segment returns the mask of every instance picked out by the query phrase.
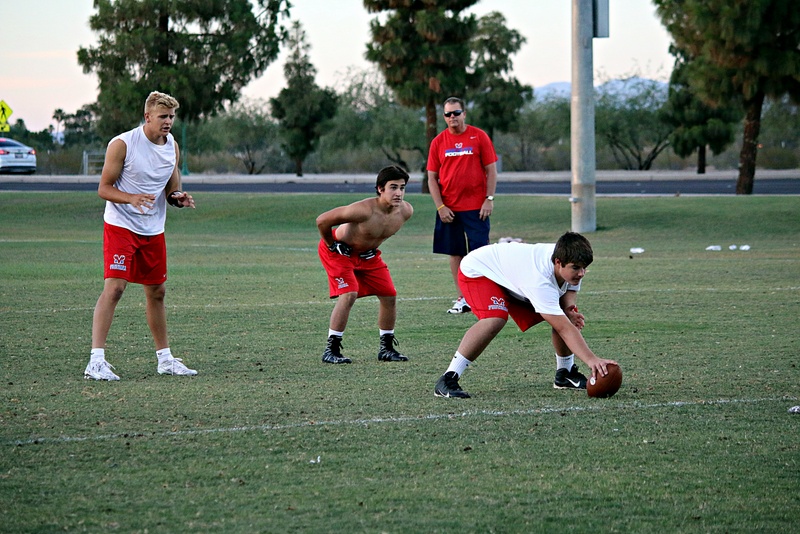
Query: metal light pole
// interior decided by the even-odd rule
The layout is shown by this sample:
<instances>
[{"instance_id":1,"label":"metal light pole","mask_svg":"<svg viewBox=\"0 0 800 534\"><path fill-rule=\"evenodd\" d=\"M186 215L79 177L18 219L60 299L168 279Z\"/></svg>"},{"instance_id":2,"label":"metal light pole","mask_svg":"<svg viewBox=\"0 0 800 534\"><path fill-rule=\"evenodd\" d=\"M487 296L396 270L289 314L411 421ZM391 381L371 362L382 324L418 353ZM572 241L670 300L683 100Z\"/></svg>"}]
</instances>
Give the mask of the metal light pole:
<instances>
[{"instance_id":1,"label":"metal light pole","mask_svg":"<svg viewBox=\"0 0 800 534\"><path fill-rule=\"evenodd\" d=\"M186 123L182 121L182 133L181 146L182 166L180 171L182 175L189 175L188 164L187 160L188 154L186 147Z\"/></svg>"},{"instance_id":2,"label":"metal light pole","mask_svg":"<svg viewBox=\"0 0 800 534\"><path fill-rule=\"evenodd\" d=\"M571 196L572 230L576 232L592 232L596 230L596 187L595 108L593 84L593 37L608 37L608 0L572 0L572 74L571 97Z\"/></svg>"}]
</instances>

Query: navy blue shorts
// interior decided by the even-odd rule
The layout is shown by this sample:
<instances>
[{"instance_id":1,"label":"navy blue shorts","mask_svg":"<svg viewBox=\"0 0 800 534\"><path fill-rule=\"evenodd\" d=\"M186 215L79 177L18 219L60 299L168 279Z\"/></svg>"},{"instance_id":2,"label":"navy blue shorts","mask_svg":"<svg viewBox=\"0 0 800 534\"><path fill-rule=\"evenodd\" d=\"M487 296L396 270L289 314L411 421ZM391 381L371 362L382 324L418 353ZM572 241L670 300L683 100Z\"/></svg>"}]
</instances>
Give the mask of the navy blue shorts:
<instances>
[{"instance_id":1,"label":"navy blue shorts","mask_svg":"<svg viewBox=\"0 0 800 534\"><path fill-rule=\"evenodd\" d=\"M489 244L490 219L481 220L479 214L481 210L470 210L472 211L454 212L454 220L450 223L443 223L437 213L435 225L433 244L433 252L453 256L466 256L468 252Z\"/></svg>"}]
</instances>

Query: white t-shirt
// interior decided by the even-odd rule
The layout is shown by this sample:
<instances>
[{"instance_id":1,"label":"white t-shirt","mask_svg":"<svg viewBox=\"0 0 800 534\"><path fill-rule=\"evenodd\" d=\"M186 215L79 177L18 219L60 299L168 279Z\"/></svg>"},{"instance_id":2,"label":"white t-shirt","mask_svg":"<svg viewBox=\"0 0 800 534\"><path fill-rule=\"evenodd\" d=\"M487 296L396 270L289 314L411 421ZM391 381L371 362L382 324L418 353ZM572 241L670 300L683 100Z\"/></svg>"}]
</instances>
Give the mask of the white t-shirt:
<instances>
[{"instance_id":1,"label":"white t-shirt","mask_svg":"<svg viewBox=\"0 0 800 534\"><path fill-rule=\"evenodd\" d=\"M122 140L126 145L126 157L119 177L113 186L122 191L134 194L152 194L157 197L152 208L143 214L136 208L129 204L121 204L107 201L103 220L112 225L126 228L135 233L148 236L157 235L164 232L166 216L166 202L165 187L174 170L176 162L174 139L172 135L168 133L165 145L158 145L151 142L144 133L143 125L117 136L109 142L109 145L118 139Z\"/></svg>"},{"instance_id":2,"label":"white t-shirt","mask_svg":"<svg viewBox=\"0 0 800 534\"><path fill-rule=\"evenodd\" d=\"M515 298L529 301L538 313L557 315L564 315L558 300L569 290L579 291L580 285L574 286L566 282L559 286L554 273L554 264L551 258L555 247L554 243L535 244L513 243L499 243L478 248L464 257L460 265L461 273L470 278L486 277L506 289Z\"/></svg>"}]
</instances>

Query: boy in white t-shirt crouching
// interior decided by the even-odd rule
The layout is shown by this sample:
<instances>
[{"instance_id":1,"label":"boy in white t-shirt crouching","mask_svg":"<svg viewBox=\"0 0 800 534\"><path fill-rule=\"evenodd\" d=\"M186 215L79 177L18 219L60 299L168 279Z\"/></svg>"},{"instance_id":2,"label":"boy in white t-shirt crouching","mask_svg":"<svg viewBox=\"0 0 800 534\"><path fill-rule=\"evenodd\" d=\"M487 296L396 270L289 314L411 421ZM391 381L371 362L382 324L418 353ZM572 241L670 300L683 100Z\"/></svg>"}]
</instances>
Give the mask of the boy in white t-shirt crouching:
<instances>
[{"instance_id":1,"label":"boy in white t-shirt crouching","mask_svg":"<svg viewBox=\"0 0 800 534\"><path fill-rule=\"evenodd\" d=\"M468 365L478 357L505 325L510 315L522 331L545 320L552 328L552 342L555 349L557 364L554 387L560 389L585 389L587 380L574 363L575 355L591 369L591 376L606 375L608 365L617 362L597 357L589 348L580 331L585 323L585 316L579 312L576 303L581 281L594 258L590 242L579 233L567 232L557 242L540 244L502 243L482 247L471 252L462 260L458 278L463 295L478 320L465 334L447 370L439 379L434 390L435 396L469 398L469 394L461 389L458 380Z\"/></svg>"}]
</instances>

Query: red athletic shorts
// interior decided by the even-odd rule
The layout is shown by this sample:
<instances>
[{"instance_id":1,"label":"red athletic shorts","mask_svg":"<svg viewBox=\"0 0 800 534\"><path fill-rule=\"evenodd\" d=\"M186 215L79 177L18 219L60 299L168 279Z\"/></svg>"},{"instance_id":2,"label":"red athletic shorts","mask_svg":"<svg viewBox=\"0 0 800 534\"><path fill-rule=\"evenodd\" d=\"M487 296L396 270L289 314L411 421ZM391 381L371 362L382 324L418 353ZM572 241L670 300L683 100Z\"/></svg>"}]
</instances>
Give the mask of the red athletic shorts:
<instances>
[{"instance_id":1,"label":"red athletic shorts","mask_svg":"<svg viewBox=\"0 0 800 534\"><path fill-rule=\"evenodd\" d=\"M507 320L510 315L522 332L545 320L536 311L530 302L522 301L510 295L506 289L486 277L468 278L459 270L458 278L461 292L475 315L480 319L495 317Z\"/></svg>"},{"instance_id":2,"label":"red athletic shorts","mask_svg":"<svg viewBox=\"0 0 800 534\"><path fill-rule=\"evenodd\" d=\"M133 283L148 285L159 285L165 282L167 278L167 254L164 233L152 236L142 236L124 228L104 223L104 278L121 278Z\"/></svg>"},{"instance_id":3,"label":"red athletic shorts","mask_svg":"<svg viewBox=\"0 0 800 534\"><path fill-rule=\"evenodd\" d=\"M328 276L330 299L346 293L357 291L358 298L371 295L384 296L396 296L396 290L387 266L381 257L381 252L376 250L376 256L368 260L360 259L356 253L349 257L330 251L324 241L320 240L318 251L321 262Z\"/></svg>"}]
</instances>

